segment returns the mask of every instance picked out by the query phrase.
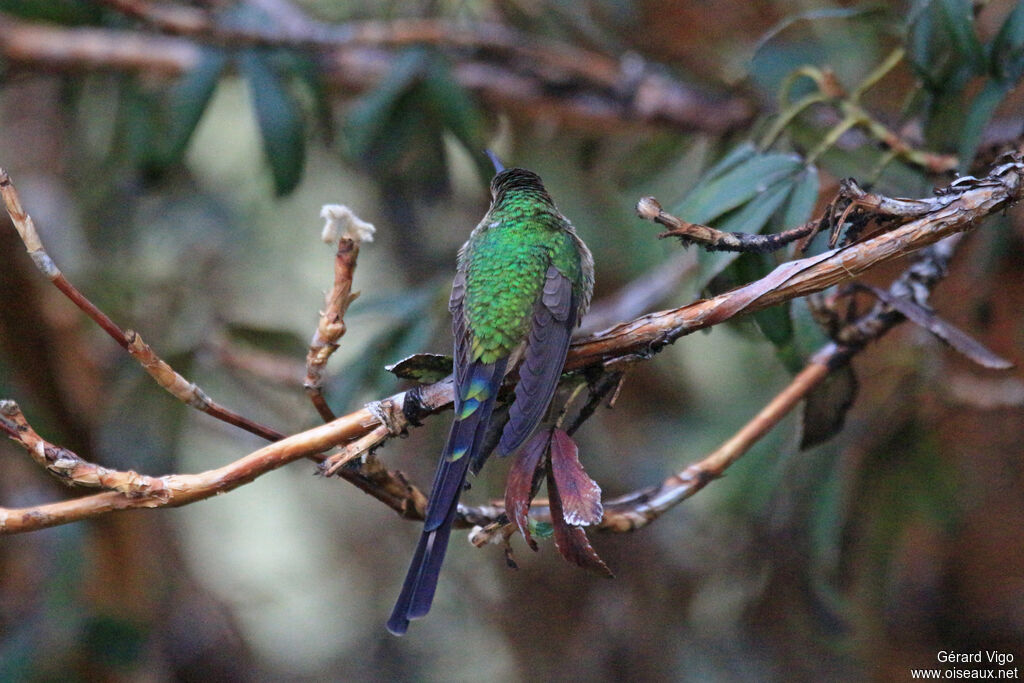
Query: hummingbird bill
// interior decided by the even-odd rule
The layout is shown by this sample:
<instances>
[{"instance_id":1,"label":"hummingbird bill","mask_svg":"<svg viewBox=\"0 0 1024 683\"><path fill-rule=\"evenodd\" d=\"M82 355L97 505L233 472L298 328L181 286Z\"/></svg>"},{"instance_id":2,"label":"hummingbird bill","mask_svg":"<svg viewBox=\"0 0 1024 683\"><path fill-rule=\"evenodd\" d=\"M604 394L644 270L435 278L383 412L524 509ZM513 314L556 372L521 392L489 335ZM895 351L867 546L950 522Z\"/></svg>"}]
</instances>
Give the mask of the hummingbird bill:
<instances>
[{"instance_id":1,"label":"hummingbird bill","mask_svg":"<svg viewBox=\"0 0 1024 683\"><path fill-rule=\"evenodd\" d=\"M503 168L494 155L489 153L497 171L490 184L491 207L458 252L457 267L449 303L454 341L454 420L434 478L421 536L387 627L395 636L405 634L412 619L424 617L430 610L462 490L470 471L477 472L488 456L485 443L495 401L506 374L518 368L519 379L505 425L495 450L500 457L516 453L544 418L560 378L573 331L588 308L592 296L594 276L592 255L567 218L560 213L537 173L521 168Z\"/></svg>"}]
</instances>

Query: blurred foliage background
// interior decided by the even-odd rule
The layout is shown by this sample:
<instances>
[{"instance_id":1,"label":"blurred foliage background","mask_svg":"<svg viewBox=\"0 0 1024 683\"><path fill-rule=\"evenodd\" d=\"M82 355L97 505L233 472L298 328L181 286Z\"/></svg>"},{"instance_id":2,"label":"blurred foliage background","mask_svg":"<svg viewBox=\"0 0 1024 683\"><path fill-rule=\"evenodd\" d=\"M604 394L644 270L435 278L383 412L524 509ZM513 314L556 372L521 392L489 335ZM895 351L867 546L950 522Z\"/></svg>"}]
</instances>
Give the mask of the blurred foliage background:
<instances>
[{"instance_id":1,"label":"blurred foliage background","mask_svg":"<svg viewBox=\"0 0 1024 683\"><path fill-rule=\"evenodd\" d=\"M776 258L700 254L655 239L657 229L632 214L637 198L653 194L682 218L751 233L793 227L817 213L846 175L890 195L923 196L960 173L984 172L999 150L1022 146L1024 6L1008 0L881 3L466 0L461 2L206 1L184 2L0 0L0 163L10 171L55 260L75 284L123 326L139 330L161 355L220 402L285 432L317 424L301 388L304 352L331 276L332 251L318 241L320 205L344 202L378 227L377 240L361 251L347 333L333 362L326 396L339 415L401 387L382 367L413 352L449 349L447 298L456 250L487 207L487 145L512 164L535 169L595 253L598 270L594 326L603 326L759 276ZM382 629L419 530L345 482L312 477L313 465L295 464L222 497L180 509L126 513L0 540L0 680L846 680L907 678L909 667L934 666L938 650L998 650L1024 656L1024 382L1020 373L977 369L922 331L906 325L855 359L861 392L841 434L801 453L795 418L774 431L719 481L639 533L591 538L618 578L607 582L562 563L550 543L536 556L516 544L520 571L507 570L500 550L453 543L432 614L399 640ZM6 221L0 237L0 395L17 400L39 433L96 463L153 474L209 470L261 446L259 440L178 405L42 279ZM603 411L578 434L582 459L609 497L655 483L725 440L779 390L817 342L796 304L686 338L631 371L614 411ZM932 301L943 315L1019 365L1024 359L1024 218L1019 207L989 221L969 238ZM0 505L22 507L70 496L13 445L0 443ZM425 488L448 423L443 415L378 453ZM477 503L501 495L505 467L493 462L466 496ZM900 270L899 264L871 274L882 285Z\"/></svg>"}]
</instances>

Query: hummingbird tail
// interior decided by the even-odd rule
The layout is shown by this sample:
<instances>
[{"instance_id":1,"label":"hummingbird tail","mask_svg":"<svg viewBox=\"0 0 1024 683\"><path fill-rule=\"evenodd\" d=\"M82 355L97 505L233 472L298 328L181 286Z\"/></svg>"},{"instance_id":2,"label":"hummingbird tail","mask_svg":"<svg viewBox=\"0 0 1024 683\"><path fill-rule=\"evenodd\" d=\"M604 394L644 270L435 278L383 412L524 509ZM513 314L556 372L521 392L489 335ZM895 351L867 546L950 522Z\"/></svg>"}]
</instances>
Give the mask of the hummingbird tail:
<instances>
[{"instance_id":1,"label":"hummingbird tail","mask_svg":"<svg viewBox=\"0 0 1024 683\"><path fill-rule=\"evenodd\" d=\"M423 531L399 596L387 625L388 630L396 636L406 633L410 620L425 616L430 610L442 564L446 553L452 525L456 515L458 502L471 463L475 461L485 438L495 399L504 376L507 358L492 364L473 364L457 390L461 400L456 401L456 418L452 425L448 440L435 477L426 513Z\"/></svg>"}]
</instances>

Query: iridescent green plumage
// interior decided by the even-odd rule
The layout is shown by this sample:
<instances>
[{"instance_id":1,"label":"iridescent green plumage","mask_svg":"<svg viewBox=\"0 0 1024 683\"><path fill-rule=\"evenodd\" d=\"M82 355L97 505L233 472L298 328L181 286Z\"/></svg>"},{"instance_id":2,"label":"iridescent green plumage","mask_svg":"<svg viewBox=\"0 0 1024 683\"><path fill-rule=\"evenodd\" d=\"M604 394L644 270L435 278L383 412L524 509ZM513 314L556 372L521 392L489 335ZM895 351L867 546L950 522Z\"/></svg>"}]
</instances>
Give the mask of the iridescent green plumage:
<instances>
[{"instance_id":1,"label":"iridescent green plumage","mask_svg":"<svg viewBox=\"0 0 1024 683\"><path fill-rule=\"evenodd\" d=\"M515 452L538 425L549 405L563 367L571 333L588 306L593 288L592 256L567 219L559 213L537 174L517 168L500 170L491 182L492 204L459 253L458 268L450 301L455 341L455 419L434 482L421 538L387 628L394 634L405 633L410 619L425 616L431 604L459 499L469 469L479 467L488 454L482 451L494 403L505 373L518 366L519 377L514 400L496 450L501 456Z\"/></svg>"},{"instance_id":2,"label":"iridescent green plumage","mask_svg":"<svg viewBox=\"0 0 1024 683\"><path fill-rule=\"evenodd\" d=\"M515 189L506 193L474 231L460 255L460 269L467 272L466 294L464 312L471 335L472 359L487 363L508 355L525 340L531 324L531 312L543 286L547 269L551 264L571 282L577 300L584 303L589 287L584 282L581 243L543 190Z\"/></svg>"}]
</instances>

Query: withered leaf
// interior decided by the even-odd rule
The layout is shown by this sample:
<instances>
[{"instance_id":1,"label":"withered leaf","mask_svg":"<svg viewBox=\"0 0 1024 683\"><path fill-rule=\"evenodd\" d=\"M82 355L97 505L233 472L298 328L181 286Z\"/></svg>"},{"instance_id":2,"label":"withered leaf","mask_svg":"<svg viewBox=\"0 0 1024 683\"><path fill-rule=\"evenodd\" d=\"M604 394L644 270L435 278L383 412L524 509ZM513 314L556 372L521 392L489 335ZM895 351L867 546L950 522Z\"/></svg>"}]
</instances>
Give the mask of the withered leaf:
<instances>
[{"instance_id":1,"label":"withered leaf","mask_svg":"<svg viewBox=\"0 0 1024 683\"><path fill-rule=\"evenodd\" d=\"M1008 369L1013 367L1013 363L997 355L978 341L940 317L930 310L909 299L893 296L885 290L869 286L870 291L879 299L900 313L912 322L922 327L977 364L990 369Z\"/></svg>"},{"instance_id":2,"label":"withered leaf","mask_svg":"<svg viewBox=\"0 0 1024 683\"><path fill-rule=\"evenodd\" d=\"M579 460L577 446L570 436L562 429L554 429L551 436L550 459L552 473L558 489L565 522L574 526L587 526L599 523L603 516L603 507L601 503L601 489L587 474Z\"/></svg>"},{"instance_id":3,"label":"withered leaf","mask_svg":"<svg viewBox=\"0 0 1024 683\"><path fill-rule=\"evenodd\" d=\"M847 412L854 402L858 387L856 376L852 367L848 362L844 362L841 366L834 368L819 385L809 392L804 403L800 423L801 434L800 449L810 448L829 439L842 429Z\"/></svg>"},{"instance_id":4,"label":"withered leaf","mask_svg":"<svg viewBox=\"0 0 1024 683\"><path fill-rule=\"evenodd\" d=\"M443 379L452 373L453 363L451 356L438 354L420 353L405 358L393 364L385 366L385 369L400 378L414 380L421 383L432 383Z\"/></svg>"},{"instance_id":5,"label":"withered leaf","mask_svg":"<svg viewBox=\"0 0 1024 683\"><path fill-rule=\"evenodd\" d=\"M544 429L533 436L529 442L516 455L509 472L505 492L505 509L509 518L520 530L529 546L536 552L538 547L531 534L528 514L538 474L538 466L548 447L552 432Z\"/></svg>"},{"instance_id":6,"label":"withered leaf","mask_svg":"<svg viewBox=\"0 0 1024 683\"><path fill-rule=\"evenodd\" d=\"M565 520L557 483L552 472L550 457L547 462L549 503L551 514L552 529L556 547L566 561L609 578L613 578L613 573L601 559L590 544L583 527L568 525Z\"/></svg>"}]
</instances>

